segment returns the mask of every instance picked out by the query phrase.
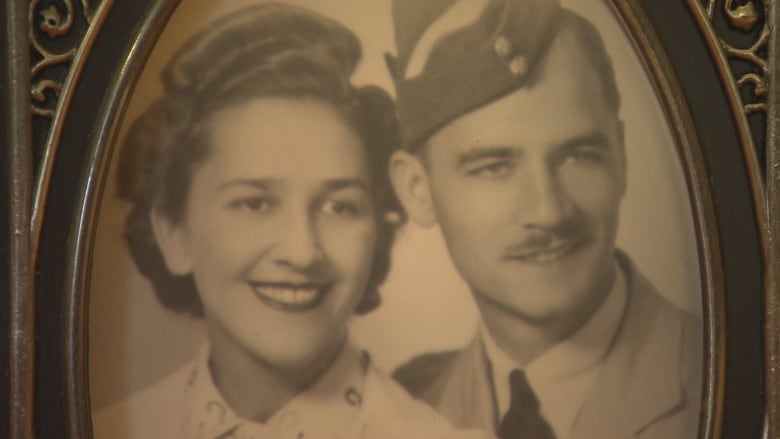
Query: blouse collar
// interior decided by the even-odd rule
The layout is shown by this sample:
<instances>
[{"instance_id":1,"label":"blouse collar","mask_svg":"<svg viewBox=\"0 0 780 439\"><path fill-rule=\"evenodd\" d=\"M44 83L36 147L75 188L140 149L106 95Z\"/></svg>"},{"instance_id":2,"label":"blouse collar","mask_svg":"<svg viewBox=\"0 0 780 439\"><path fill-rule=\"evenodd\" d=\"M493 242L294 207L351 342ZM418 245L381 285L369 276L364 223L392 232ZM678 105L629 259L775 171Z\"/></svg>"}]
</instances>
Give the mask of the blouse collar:
<instances>
[{"instance_id":1,"label":"blouse collar","mask_svg":"<svg viewBox=\"0 0 780 439\"><path fill-rule=\"evenodd\" d=\"M186 384L182 404L186 414L181 430L181 437L200 439L217 439L226 438L237 439L262 438L295 439L317 437L335 437L341 432L356 418L361 404L369 362L368 355L357 348L350 342L346 342L331 365L315 382L292 399L265 423L244 419L235 413L214 384L208 363L209 346L205 346L201 349L192 372Z\"/></svg>"}]
</instances>

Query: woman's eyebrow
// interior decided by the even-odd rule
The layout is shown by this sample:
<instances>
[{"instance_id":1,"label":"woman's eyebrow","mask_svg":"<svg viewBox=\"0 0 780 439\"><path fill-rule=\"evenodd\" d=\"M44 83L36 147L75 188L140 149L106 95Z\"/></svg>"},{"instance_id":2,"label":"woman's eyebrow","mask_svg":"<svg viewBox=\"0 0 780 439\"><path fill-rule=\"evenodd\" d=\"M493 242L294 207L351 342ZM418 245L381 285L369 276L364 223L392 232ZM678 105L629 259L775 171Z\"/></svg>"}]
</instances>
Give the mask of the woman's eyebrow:
<instances>
[{"instance_id":1,"label":"woman's eyebrow","mask_svg":"<svg viewBox=\"0 0 780 439\"><path fill-rule=\"evenodd\" d=\"M361 179L355 178L342 178L338 179L333 179L323 182L321 186L325 191L330 192L351 188L356 188L361 189L368 192L368 187L365 182Z\"/></svg>"},{"instance_id":2,"label":"woman's eyebrow","mask_svg":"<svg viewBox=\"0 0 780 439\"><path fill-rule=\"evenodd\" d=\"M253 188L267 190L279 185L281 183L275 179L237 179L228 181L220 185L217 189L218 192L237 186L249 186Z\"/></svg>"}]
</instances>

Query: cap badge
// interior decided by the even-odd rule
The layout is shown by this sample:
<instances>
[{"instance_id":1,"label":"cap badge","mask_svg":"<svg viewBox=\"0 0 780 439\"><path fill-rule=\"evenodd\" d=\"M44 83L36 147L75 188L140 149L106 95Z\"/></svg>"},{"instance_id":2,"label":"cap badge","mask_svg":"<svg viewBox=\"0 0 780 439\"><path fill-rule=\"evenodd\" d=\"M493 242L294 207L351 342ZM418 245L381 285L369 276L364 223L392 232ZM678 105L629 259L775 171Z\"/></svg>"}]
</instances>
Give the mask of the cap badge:
<instances>
[{"instance_id":1,"label":"cap badge","mask_svg":"<svg viewBox=\"0 0 780 439\"><path fill-rule=\"evenodd\" d=\"M510 41L504 36L500 36L495 40L494 45L494 49L497 55L504 58L508 57L511 53L512 49L512 45Z\"/></svg>"},{"instance_id":2,"label":"cap badge","mask_svg":"<svg viewBox=\"0 0 780 439\"><path fill-rule=\"evenodd\" d=\"M525 56L519 55L512 58L509 62L508 66L511 73L515 76L522 76L526 74L528 70L528 62Z\"/></svg>"}]
</instances>

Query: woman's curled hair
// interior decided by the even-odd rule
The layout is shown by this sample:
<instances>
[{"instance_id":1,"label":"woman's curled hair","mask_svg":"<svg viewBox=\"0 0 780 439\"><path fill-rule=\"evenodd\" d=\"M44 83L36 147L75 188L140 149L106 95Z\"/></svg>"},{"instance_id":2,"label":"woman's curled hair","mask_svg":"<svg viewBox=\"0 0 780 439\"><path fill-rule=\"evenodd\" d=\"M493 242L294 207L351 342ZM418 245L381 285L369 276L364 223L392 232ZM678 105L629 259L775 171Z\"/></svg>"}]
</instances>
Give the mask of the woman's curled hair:
<instances>
[{"instance_id":1,"label":"woman's curled hair","mask_svg":"<svg viewBox=\"0 0 780 439\"><path fill-rule=\"evenodd\" d=\"M393 102L384 90L371 86L356 88L349 81L361 56L360 43L352 32L337 22L305 9L281 4L268 3L247 8L221 18L190 40L176 53L163 71L164 93L132 124L122 147L117 177L119 197L132 203L132 209L126 220L124 236L133 259L140 272L150 280L161 304L173 310L201 316L203 309L192 275L178 276L168 270L152 231L150 213L155 209L174 224L181 221L193 175L211 151L205 121L219 110L263 97L317 100L333 106L360 136L366 151L375 190L373 194L378 228L376 248L366 293L356 312L367 312L379 304L378 287L388 274L395 224L385 220L389 212L402 212L392 191L387 170L390 155L400 142Z\"/></svg>"}]
</instances>

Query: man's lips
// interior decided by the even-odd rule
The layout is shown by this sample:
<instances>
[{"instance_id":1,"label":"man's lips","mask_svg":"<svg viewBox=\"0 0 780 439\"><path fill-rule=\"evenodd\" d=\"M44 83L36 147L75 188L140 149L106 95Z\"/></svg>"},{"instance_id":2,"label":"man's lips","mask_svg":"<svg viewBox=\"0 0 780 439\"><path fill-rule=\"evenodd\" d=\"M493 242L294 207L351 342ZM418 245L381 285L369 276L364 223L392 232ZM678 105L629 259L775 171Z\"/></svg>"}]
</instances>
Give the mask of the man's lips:
<instances>
[{"instance_id":1,"label":"man's lips","mask_svg":"<svg viewBox=\"0 0 780 439\"><path fill-rule=\"evenodd\" d=\"M323 301L332 284L320 283L308 283L302 284L279 282L250 282L250 285L259 299L272 308L288 312L302 312L315 308Z\"/></svg>"},{"instance_id":2,"label":"man's lips","mask_svg":"<svg viewBox=\"0 0 780 439\"><path fill-rule=\"evenodd\" d=\"M516 246L508 251L505 258L510 260L533 263L542 264L555 262L568 256L578 250L587 243L585 239L571 239L573 240L558 241L542 246Z\"/></svg>"}]
</instances>

